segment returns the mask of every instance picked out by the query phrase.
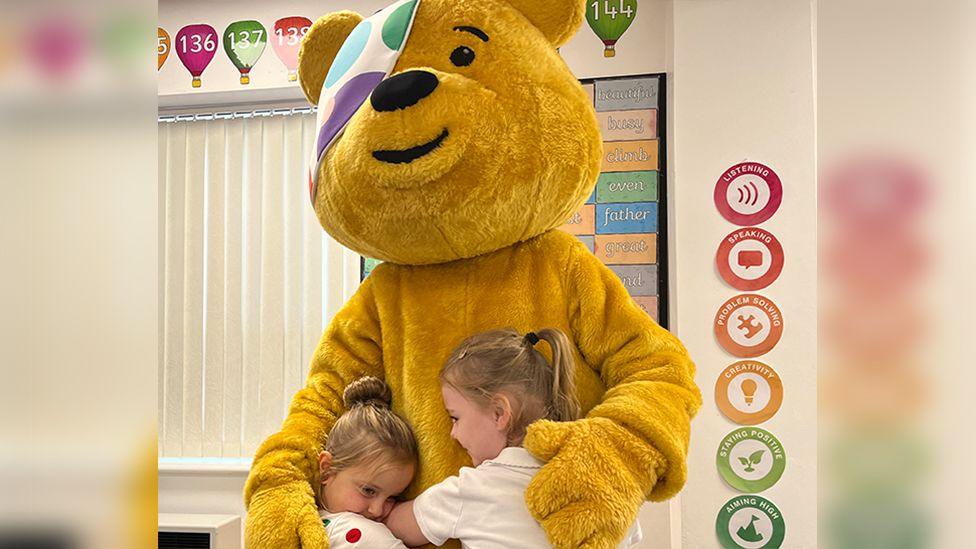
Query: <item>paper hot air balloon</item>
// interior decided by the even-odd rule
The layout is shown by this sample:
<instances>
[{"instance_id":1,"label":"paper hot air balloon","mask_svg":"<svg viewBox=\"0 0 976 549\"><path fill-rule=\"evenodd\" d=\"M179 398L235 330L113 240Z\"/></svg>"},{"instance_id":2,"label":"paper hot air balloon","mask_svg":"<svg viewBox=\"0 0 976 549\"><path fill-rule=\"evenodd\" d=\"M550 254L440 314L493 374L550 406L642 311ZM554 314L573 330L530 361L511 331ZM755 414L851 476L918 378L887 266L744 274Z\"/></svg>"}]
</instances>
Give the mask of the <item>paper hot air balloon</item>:
<instances>
[{"instance_id":1,"label":"paper hot air balloon","mask_svg":"<svg viewBox=\"0 0 976 549\"><path fill-rule=\"evenodd\" d=\"M261 56L267 44L267 31L260 22L252 20L245 20L231 23L224 32L223 40L224 49L231 61L240 72L240 84L245 85L250 83L249 72Z\"/></svg>"},{"instance_id":2,"label":"paper hot air balloon","mask_svg":"<svg viewBox=\"0 0 976 549\"><path fill-rule=\"evenodd\" d=\"M214 56L217 48L217 32L212 26L205 24L195 24L183 27L177 34L175 47L180 60L192 76L192 87L197 88L201 87L201 75L210 63Z\"/></svg>"},{"instance_id":3,"label":"paper hot air balloon","mask_svg":"<svg viewBox=\"0 0 976 549\"><path fill-rule=\"evenodd\" d=\"M125 77L145 68L144 46L147 35L151 30L152 20L140 13L131 9L120 9L109 14L106 18L97 28L97 45L107 67L112 70L120 77Z\"/></svg>"},{"instance_id":4,"label":"paper hot air balloon","mask_svg":"<svg viewBox=\"0 0 976 549\"><path fill-rule=\"evenodd\" d=\"M587 2L586 17L589 26L604 43L604 57L614 57L616 42L630 26L636 16L637 8L637 0L593 0Z\"/></svg>"},{"instance_id":5,"label":"paper hot air balloon","mask_svg":"<svg viewBox=\"0 0 976 549\"><path fill-rule=\"evenodd\" d=\"M286 67L288 71L288 81L297 81L298 54L302 39L312 24L311 20L305 17L296 16L282 18L276 21L274 27L275 36L272 40L273 49L278 57Z\"/></svg>"},{"instance_id":6,"label":"paper hot air balloon","mask_svg":"<svg viewBox=\"0 0 976 549\"><path fill-rule=\"evenodd\" d=\"M77 20L64 16L57 15L38 21L26 34L28 55L33 66L45 76L58 80L66 80L76 75L90 52L92 38Z\"/></svg>"},{"instance_id":7,"label":"paper hot air balloon","mask_svg":"<svg viewBox=\"0 0 976 549\"><path fill-rule=\"evenodd\" d=\"M158 44L157 48L158 62L157 70L160 70L168 57L171 49L171 38L167 31L160 27L157 28Z\"/></svg>"}]
</instances>

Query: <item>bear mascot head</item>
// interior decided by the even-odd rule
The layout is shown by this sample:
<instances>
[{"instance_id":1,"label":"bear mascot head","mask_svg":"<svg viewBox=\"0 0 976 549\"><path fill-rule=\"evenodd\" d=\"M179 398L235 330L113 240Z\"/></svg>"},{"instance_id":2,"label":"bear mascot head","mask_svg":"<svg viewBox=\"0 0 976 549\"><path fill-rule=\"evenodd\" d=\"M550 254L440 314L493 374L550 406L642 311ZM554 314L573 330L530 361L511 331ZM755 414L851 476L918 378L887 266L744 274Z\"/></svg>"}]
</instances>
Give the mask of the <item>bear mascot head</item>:
<instances>
[{"instance_id":1,"label":"bear mascot head","mask_svg":"<svg viewBox=\"0 0 976 549\"><path fill-rule=\"evenodd\" d=\"M390 262L415 265L445 262L480 255L530 238L562 224L586 200L598 176L602 146L596 119L584 90L555 50L574 33L582 18L583 3L575 1L461 1L425 0L394 5L386 26L402 25L392 32L403 32L405 18L396 18L396 12L417 9L392 75L378 84L316 165L314 207L323 226L338 242L365 255ZM352 12L339 12L320 19L311 29L300 56L301 84L308 99L319 106L324 131L332 129L329 118L340 119L359 95L344 93L377 72L353 73L355 61L368 53L368 39L355 36L368 33L374 25Z\"/></svg>"},{"instance_id":2,"label":"bear mascot head","mask_svg":"<svg viewBox=\"0 0 976 549\"><path fill-rule=\"evenodd\" d=\"M626 535L643 501L670 497L683 486L691 419L702 401L693 380L694 367L682 345L635 304L618 278L576 238L557 230L591 195L600 169L603 147L592 102L556 50L578 30L584 16L584 0L402 0L366 18L347 10L322 16L305 35L299 59L299 78L307 99L318 106L318 124L307 181L312 205L324 229L338 241L360 254L383 260L331 322L316 351L305 388L296 395L281 431L271 436L257 451L245 491L249 548L325 547L328 541L316 511L312 488L318 453L342 407L343 387L366 374L383 378L392 388L394 409L414 427L420 454L419 470L407 495L413 497L471 462L450 435L451 423L441 399L438 374L453 348L472 333L509 326L525 332L546 327L562 329L575 346L577 394L586 417L570 422L539 421L529 427L522 445L545 464L526 490L525 503L554 547L613 547Z\"/></svg>"}]
</instances>

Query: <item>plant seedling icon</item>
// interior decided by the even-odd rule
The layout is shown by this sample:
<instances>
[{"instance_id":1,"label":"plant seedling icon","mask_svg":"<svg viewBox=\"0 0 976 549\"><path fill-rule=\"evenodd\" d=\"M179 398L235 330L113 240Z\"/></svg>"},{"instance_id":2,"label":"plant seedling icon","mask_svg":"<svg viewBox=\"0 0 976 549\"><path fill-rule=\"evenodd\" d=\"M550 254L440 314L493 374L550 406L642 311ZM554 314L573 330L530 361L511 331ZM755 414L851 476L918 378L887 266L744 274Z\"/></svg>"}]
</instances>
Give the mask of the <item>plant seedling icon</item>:
<instances>
[{"instance_id":1,"label":"plant seedling icon","mask_svg":"<svg viewBox=\"0 0 976 549\"><path fill-rule=\"evenodd\" d=\"M752 453L748 458L739 456L738 458L741 464L745 466L744 472L754 472L755 470L754 465L758 465L761 461L765 450L759 450Z\"/></svg>"}]
</instances>

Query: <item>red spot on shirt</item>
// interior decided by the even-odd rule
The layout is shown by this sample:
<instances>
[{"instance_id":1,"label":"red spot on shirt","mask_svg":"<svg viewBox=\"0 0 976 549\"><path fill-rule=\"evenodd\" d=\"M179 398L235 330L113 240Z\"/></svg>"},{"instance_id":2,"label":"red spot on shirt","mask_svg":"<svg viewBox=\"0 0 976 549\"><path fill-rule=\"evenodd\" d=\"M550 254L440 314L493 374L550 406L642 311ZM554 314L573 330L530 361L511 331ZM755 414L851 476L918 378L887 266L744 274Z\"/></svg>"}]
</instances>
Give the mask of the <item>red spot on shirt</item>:
<instances>
[{"instance_id":1,"label":"red spot on shirt","mask_svg":"<svg viewBox=\"0 0 976 549\"><path fill-rule=\"evenodd\" d=\"M350 543L356 543L361 539L362 535L361 530L354 528L347 532L346 536L346 541Z\"/></svg>"}]
</instances>

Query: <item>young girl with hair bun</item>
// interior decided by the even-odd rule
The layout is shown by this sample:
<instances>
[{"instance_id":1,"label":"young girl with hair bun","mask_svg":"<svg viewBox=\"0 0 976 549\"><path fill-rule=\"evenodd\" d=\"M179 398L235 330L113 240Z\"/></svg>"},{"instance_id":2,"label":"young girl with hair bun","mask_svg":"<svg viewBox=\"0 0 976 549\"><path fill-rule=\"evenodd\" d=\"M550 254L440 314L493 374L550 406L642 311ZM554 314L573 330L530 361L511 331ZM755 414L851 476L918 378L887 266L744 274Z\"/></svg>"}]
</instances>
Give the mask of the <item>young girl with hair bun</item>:
<instances>
[{"instance_id":1,"label":"young girl with hair bun","mask_svg":"<svg viewBox=\"0 0 976 549\"><path fill-rule=\"evenodd\" d=\"M525 489L544 464L521 446L529 425L537 420L568 421L579 419L581 411L576 395L574 350L567 336L558 329L548 328L523 335L513 329L494 330L469 337L453 351L440 376L443 401L453 424L450 435L469 453L474 467L462 467L459 473L429 488L412 501L396 505L385 522L392 532L410 546L432 543L440 546L449 539L459 539L463 549L500 549L550 547L544 531L531 515L525 501ZM619 547L629 547L642 539L639 525L635 523ZM542 340L550 347L552 359L551 364L536 347Z\"/></svg>"},{"instance_id":2,"label":"young girl with hair bun","mask_svg":"<svg viewBox=\"0 0 976 549\"><path fill-rule=\"evenodd\" d=\"M417 444L408 424L391 410L392 395L388 386L378 378L364 377L348 385L344 392L345 412L336 421L319 456L319 476L316 493L319 514L327 531L330 549L340 549L346 547L388 549L406 549L382 522L393 507L396 498L412 481L417 463Z\"/></svg>"}]
</instances>

